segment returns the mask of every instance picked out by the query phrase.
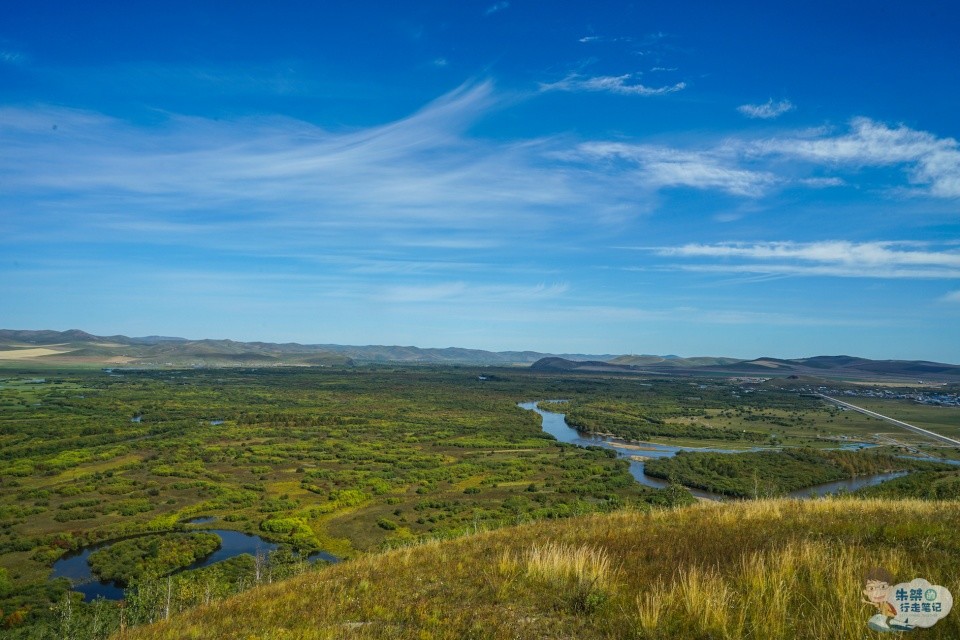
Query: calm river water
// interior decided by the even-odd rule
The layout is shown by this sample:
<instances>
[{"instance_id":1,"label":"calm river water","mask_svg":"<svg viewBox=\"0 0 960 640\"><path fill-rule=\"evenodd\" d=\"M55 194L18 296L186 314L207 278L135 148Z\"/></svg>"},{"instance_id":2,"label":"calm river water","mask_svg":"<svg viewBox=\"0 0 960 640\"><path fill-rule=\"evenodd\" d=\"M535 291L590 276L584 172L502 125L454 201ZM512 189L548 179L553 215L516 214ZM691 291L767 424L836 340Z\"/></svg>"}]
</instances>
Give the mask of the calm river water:
<instances>
[{"instance_id":1,"label":"calm river water","mask_svg":"<svg viewBox=\"0 0 960 640\"><path fill-rule=\"evenodd\" d=\"M518 403L519 408L534 411L541 416L543 430L552 435L559 441L580 446L598 446L616 451L620 457L629 459L631 475L641 484L661 489L669 485L666 481L646 475L644 471L644 462L630 459L630 456L641 456L649 458L660 458L671 457L680 451L702 451L724 453L743 453L745 449L696 448L665 445L653 443L629 443L619 439L582 433L569 426L563 413L545 411L537 406L537 402ZM867 486L871 486L906 474L906 472L893 472L849 479L812 486L787 494L796 498L816 497L838 492L842 490L851 491ZM719 500L727 497L698 489L687 488L696 497ZM856 444L845 448L859 448ZM763 448L747 449L748 450L763 450Z\"/></svg>"},{"instance_id":2,"label":"calm river water","mask_svg":"<svg viewBox=\"0 0 960 640\"><path fill-rule=\"evenodd\" d=\"M98 580L92 573L88 561L88 555L117 541L108 541L66 554L54 564L51 578L67 577L74 585L73 589L82 593L85 601L91 601L99 597L110 600L119 600L124 598L123 587L118 586L115 582ZM182 570L198 569L245 553L252 555L259 553L266 554L279 548L278 544L267 541L258 536L231 530L217 529L196 529L200 531L219 535L222 544L216 551ZM307 557L308 561L322 560L330 562L338 562L338 558L328 553L320 551L311 554ZM202 524L210 522L214 518L198 518L187 522L187 524Z\"/></svg>"},{"instance_id":3,"label":"calm river water","mask_svg":"<svg viewBox=\"0 0 960 640\"><path fill-rule=\"evenodd\" d=\"M739 453L745 450L682 447L650 443L631 443L621 440L578 432L567 424L564 413L544 411L534 402L523 402L518 407L536 412L542 417L542 429L560 441L580 446L597 446L613 450L621 457L629 459L631 475L641 484L656 488L666 487L668 482L644 474L644 461L632 460L629 456L643 456L649 458L673 457L678 451L705 451L725 453ZM111 541L91 546L65 555L54 564L52 578L66 577L75 585L74 589L84 594L84 600L90 601L98 597L113 600L120 600L124 597L123 588L112 582L99 581L92 574L87 560L90 554L115 542ZM217 529L196 529L218 535L222 541L218 550L184 570L197 569L242 554L268 553L277 549L279 545L265 540L258 536L231 530ZM792 497L815 497L844 490L851 491L903 475L905 471L857 478L810 487L788 494ZM325 552L317 552L308 556L308 561L323 560L335 563L339 559ZM724 496L697 489L689 489L694 496L721 501ZM208 524L214 518L196 518L186 524Z\"/></svg>"}]
</instances>

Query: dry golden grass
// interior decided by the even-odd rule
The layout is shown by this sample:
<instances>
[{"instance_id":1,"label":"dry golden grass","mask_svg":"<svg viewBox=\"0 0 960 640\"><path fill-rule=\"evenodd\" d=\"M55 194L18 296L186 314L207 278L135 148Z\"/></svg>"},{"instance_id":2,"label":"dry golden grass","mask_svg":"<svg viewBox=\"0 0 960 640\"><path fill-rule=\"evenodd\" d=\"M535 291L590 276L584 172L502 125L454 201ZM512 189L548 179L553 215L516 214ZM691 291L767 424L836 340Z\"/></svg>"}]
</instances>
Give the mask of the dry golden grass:
<instances>
[{"instance_id":1,"label":"dry golden grass","mask_svg":"<svg viewBox=\"0 0 960 640\"><path fill-rule=\"evenodd\" d=\"M817 501L775 500L726 504L700 504L682 509L647 512L628 511L556 521L544 521L443 542L432 542L359 558L318 572L261 588L158 624L121 633L122 640L151 640L185 638L256 640L343 638L502 638L769 639L850 640L873 636L866 626L873 609L860 601L864 574L875 565L885 566L899 581L922 576L960 595L960 503L836 499ZM960 616L955 612L917 637L960 639Z\"/></svg>"},{"instance_id":2,"label":"dry golden grass","mask_svg":"<svg viewBox=\"0 0 960 640\"><path fill-rule=\"evenodd\" d=\"M551 542L535 545L524 554L523 559L527 576L551 584L565 586L572 582L590 584L600 588L606 588L611 581L610 560L602 550L586 546L575 547Z\"/></svg>"}]
</instances>

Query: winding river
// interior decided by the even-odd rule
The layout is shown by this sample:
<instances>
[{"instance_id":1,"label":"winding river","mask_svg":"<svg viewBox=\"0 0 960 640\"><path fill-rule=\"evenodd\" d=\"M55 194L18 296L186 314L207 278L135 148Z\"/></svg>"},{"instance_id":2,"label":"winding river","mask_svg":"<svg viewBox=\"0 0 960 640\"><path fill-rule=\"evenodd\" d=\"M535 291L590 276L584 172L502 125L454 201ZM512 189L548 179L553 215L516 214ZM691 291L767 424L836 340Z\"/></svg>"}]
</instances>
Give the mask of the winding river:
<instances>
[{"instance_id":1,"label":"winding river","mask_svg":"<svg viewBox=\"0 0 960 640\"><path fill-rule=\"evenodd\" d=\"M699 448L675 446L652 443L632 443L619 439L583 433L570 426L566 421L563 413L546 411L537 406L537 402L524 402L517 404L520 408L538 413L542 419L542 429L553 436L559 441L580 446L598 446L615 451L619 457L628 459L630 464L630 472L640 484L656 488L663 488L670 484L665 481L645 474L643 461L634 459L634 455L646 458L663 458L675 456L678 451L693 451L725 453L742 453L746 451L768 450L765 448L741 449ZM853 491L863 487L875 485L906 474L908 472L896 472L857 477L808 487L789 493L787 497L804 498L822 496L843 491ZM699 489L687 488L695 497L713 500L724 500L728 497ZM844 450L862 448L859 444L841 446Z\"/></svg>"},{"instance_id":2,"label":"winding river","mask_svg":"<svg viewBox=\"0 0 960 640\"><path fill-rule=\"evenodd\" d=\"M663 488L669 485L666 481L646 475L644 471L644 462L633 457L654 458L673 457L678 451L704 451L724 453L738 453L765 448L745 449L695 448L649 443L632 443L619 439L582 433L567 425L564 413L545 411L538 407L536 402L518 403L519 408L536 412L542 417L542 429L561 442L582 446L598 446L615 451L619 457L629 459L631 475L641 484L655 488ZM93 576L87 560L90 554L115 542L114 540L100 543L66 554L54 564L51 578L67 578L74 584L73 589L83 593L85 602L100 598L111 600L123 599L125 590L114 582L102 581ZM199 569L242 554L268 553L277 549L280 545L265 540L261 537L232 530L195 528L220 536L221 544L216 551L180 571ZM823 496L843 490L852 491L904 475L905 471L848 479L805 488L787 495L800 498ZM724 496L698 489L687 488L695 497L713 500L724 500ZM340 559L323 551L310 554L306 559L312 562L318 560L336 562ZM204 517L190 520L184 524L202 525L211 523L215 518ZM861 445L846 445L841 448L860 448Z\"/></svg>"},{"instance_id":3,"label":"winding river","mask_svg":"<svg viewBox=\"0 0 960 640\"><path fill-rule=\"evenodd\" d=\"M111 545L118 540L114 540L96 544L64 555L54 564L51 578L67 578L72 582L74 590L82 593L85 601L89 602L97 598L112 600L120 600L124 598L124 589L115 582L98 580L92 573L88 560L91 553ZM192 564L173 573L197 569L243 554L255 555L259 553L266 554L279 548L279 544L267 541L258 536L232 530L199 528L194 531L217 534L222 542L214 552ZM340 558L319 550L307 556L307 561L323 560L329 562L337 562ZM184 524L207 524L215 519L204 517L188 521ZM142 535L157 535L156 533Z\"/></svg>"}]
</instances>

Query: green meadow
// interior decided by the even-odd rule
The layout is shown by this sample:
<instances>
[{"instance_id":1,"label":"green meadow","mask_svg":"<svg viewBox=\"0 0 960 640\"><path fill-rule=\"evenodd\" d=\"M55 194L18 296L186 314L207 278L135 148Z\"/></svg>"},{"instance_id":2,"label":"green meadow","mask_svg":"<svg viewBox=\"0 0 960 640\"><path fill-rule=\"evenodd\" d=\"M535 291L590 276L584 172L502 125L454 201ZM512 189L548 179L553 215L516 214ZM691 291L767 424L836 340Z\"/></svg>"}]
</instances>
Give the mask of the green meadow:
<instances>
[{"instance_id":1,"label":"green meadow","mask_svg":"<svg viewBox=\"0 0 960 640\"><path fill-rule=\"evenodd\" d=\"M694 503L691 495L677 486L659 491L636 483L626 462L607 450L559 443L541 430L539 416L516 406L518 402L561 398L569 421L586 430L634 440L751 450L701 461L699 452L663 461L662 477L736 496L755 496L756 478L781 468L783 490L890 468L897 447L839 454L828 451L842 441L868 441L883 423L798 394L775 381L751 386L728 380L572 374L540 374L517 368L372 367L168 370L112 370L4 369L0 384L0 625L10 638L98 638L191 611L297 575L321 576L330 571L354 571L303 562L307 554L322 550L344 560L341 566L369 566L390 549L419 547L535 523L575 522L593 513L642 513ZM497 599L525 593L541 582L561 584L549 576L550 558L580 553L589 565L594 542L589 540L568 546L515 549L496 562L506 586L496 586ZM50 580L51 567L61 556L96 543L123 539L90 556L96 574L127 586L126 605L82 603L65 579ZM198 534L207 526L250 533L281 546L267 557L239 556L204 569L179 572L216 546L214 539ZM623 600L617 577L597 597L588 592L562 616L592 614ZM884 495L939 499L955 497L952 471L929 469L939 488L928 495L914 483ZM551 524L539 524L544 543L552 541ZM197 516L213 518L211 525L185 525ZM673 589L670 576L662 575L662 589Z\"/></svg>"}]
</instances>

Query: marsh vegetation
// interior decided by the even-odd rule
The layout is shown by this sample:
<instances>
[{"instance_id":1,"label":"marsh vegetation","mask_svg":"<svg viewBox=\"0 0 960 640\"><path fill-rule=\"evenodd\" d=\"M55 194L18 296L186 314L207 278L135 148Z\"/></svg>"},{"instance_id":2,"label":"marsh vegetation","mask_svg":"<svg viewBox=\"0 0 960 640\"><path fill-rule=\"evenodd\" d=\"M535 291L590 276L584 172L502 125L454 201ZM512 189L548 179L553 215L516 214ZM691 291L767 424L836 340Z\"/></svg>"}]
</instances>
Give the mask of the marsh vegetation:
<instances>
[{"instance_id":1,"label":"marsh vegetation","mask_svg":"<svg viewBox=\"0 0 960 640\"><path fill-rule=\"evenodd\" d=\"M772 385L747 387L732 381L545 374L513 369L355 367L185 370L37 371L6 369L0 385L0 622L12 638L61 637L66 619L75 637L99 637L118 626L151 622L290 575L322 569L304 561L308 554L321 550L345 558L520 524L624 509L644 510L690 503L690 494L676 486L661 490L639 485L613 451L562 444L541 430L539 417L516 404L538 398L565 398L564 410L586 429L632 439L650 438L677 445L741 447L805 445L815 450L785 451L791 465L753 453L737 454L737 470L721 469L698 454L680 455L666 476L690 486L710 485L731 495L762 495L846 473L866 473L895 464L888 451L873 455L816 451L837 446L837 438L867 437L868 421ZM121 581L128 586L125 608L83 603L66 579L49 580L50 566L65 554L124 537L90 557L98 576ZM242 555L203 569L179 572L209 551L213 541L185 522L202 515L216 518L217 526L264 537L279 547L271 554ZM528 576L545 575L525 550L511 560ZM604 597L587 590L578 606L585 612L603 605ZM757 479L782 470L778 484L758 490ZM545 563L561 549L544 547L538 552ZM589 554L590 544L562 548Z\"/></svg>"}]
</instances>

